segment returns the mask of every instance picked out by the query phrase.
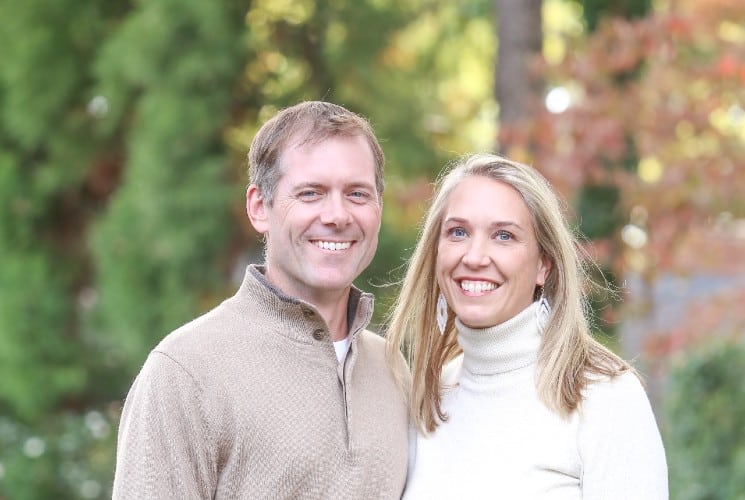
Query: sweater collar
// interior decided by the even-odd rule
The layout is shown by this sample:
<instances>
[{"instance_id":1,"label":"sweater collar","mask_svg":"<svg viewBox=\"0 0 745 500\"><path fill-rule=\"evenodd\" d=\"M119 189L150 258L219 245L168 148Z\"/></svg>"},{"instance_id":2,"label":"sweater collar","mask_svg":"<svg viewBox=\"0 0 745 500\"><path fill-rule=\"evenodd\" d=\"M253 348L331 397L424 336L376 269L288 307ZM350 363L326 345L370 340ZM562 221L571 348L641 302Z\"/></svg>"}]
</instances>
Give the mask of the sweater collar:
<instances>
[{"instance_id":1,"label":"sweater collar","mask_svg":"<svg viewBox=\"0 0 745 500\"><path fill-rule=\"evenodd\" d=\"M455 323L459 333L457 340L463 351L463 369L470 374L478 376L496 375L520 369L533 364L536 360L541 338L536 318L536 311L537 303L533 303L508 321L492 327L480 329L470 328L464 325L456 318Z\"/></svg>"},{"instance_id":2,"label":"sweater collar","mask_svg":"<svg viewBox=\"0 0 745 500\"><path fill-rule=\"evenodd\" d=\"M252 302L259 302L256 305L266 314L280 323L287 320L305 322L309 320L314 321L320 321L327 328L318 311L314 305L285 293L266 278L264 266L252 264L247 267L243 282L236 295L237 301L248 300ZM372 318L374 303L374 298L372 294L363 292L352 285L348 299L347 318L350 337L354 337L360 331L367 327Z\"/></svg>"}]
</instances>

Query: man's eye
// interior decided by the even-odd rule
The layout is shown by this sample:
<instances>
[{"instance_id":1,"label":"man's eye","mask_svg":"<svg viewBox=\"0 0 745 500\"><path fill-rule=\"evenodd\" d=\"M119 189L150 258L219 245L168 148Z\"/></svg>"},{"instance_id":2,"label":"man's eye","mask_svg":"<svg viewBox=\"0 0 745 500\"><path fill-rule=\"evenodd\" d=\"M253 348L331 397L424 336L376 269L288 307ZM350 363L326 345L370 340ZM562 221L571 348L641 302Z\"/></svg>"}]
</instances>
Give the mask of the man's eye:
<instances>
[{"instance_id":1,"label":"man's eye","mask_svg":"<svg viewBox=\"0 0 745 500\"><path fill-rule=\"evenodd\" d=\"M312 198L319 196L321 194L317 191L313 190L304 190L298 193L298 197L303 199Z\"/></svg>"}]
</instances>

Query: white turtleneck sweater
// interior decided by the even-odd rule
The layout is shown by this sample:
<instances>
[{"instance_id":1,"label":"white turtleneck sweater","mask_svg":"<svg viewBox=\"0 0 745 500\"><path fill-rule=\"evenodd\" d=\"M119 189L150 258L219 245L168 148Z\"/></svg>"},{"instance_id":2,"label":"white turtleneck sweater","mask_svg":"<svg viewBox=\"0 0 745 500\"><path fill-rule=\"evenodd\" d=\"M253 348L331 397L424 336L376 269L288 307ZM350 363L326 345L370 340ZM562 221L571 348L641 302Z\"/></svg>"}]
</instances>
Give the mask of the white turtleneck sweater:
<instances>
[{"instance_id":1,"label":"white turtleneck sweater","mask_svg":"<svg viewBox=\"0 0 745 500\"><path fill-rule=\"evenodd\" d=\"M488 329L471 329L456 320L463 354L445 368L442 407L449 419L428 436L418 435L411 454L412 462L404 499L519 499L652 500L668 498L667 467L662 441L645 391L634 373L592 383L585 392L581 410L564 419L547 408L538 398L534 377L540 336L535 317L535 303L508 321Z\"/></svg>"}]
</instances>

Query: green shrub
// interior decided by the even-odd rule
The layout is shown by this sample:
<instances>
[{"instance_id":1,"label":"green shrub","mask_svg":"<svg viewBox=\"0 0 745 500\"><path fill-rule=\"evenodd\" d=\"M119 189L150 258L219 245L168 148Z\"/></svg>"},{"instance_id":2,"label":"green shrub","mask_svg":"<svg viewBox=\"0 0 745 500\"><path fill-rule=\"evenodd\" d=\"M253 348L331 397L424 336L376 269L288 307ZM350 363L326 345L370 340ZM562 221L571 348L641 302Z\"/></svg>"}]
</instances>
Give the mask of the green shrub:
<instances>
[{"instance_id":1,"label":"green shrub","mask_svg":"<svg viewBox=\"0 0 745 500\"><path fill-rule=\"evenodd\" d=\"M676 362L670 375L668 392L664 407L666 422L664 430L669 469L671 499L684 500L745 499L745 347L742 343L728 342L716 342L703 348L685 355Z\"/></svg>"}]
</instances>

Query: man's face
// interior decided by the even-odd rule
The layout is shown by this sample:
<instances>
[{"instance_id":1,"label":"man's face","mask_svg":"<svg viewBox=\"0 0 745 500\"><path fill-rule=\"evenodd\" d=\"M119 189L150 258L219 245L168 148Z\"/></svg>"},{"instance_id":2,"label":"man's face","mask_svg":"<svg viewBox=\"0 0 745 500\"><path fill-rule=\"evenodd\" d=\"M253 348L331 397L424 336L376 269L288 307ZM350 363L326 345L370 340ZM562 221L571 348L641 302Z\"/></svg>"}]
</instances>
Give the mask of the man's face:
<instances>
[{"instance_id":1,"label":"man's face","mask_svg":"<svg viewBox=\"0 0 745 500\"><path fill-rule=\"evenodd\" d=\"M250 186L247 195L247 207L251 221L257 231L266 235L266 275L269 281L288 294L313 303L325 296L347 291L353 282L372 260L377 246L382 210L380 194L376 191L374 158L366 141L361 137L337 137L312 145L299 147L292 145L283 152L281 165L282 171L271 207L267 204L254 186Z\"/></svg>"}]
</instances>

